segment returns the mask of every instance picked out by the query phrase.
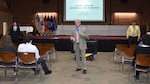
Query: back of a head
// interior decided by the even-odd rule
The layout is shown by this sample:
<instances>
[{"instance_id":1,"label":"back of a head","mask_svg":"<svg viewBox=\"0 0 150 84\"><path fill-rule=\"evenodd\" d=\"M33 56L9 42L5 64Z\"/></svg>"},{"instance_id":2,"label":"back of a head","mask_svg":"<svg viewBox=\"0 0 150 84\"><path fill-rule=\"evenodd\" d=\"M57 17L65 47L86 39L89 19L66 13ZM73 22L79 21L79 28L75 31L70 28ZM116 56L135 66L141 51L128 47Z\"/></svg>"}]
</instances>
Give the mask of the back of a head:
<instances>
[{"instance_id":1,"label":"back of a head","mask_svg":"<svg viewBox=\"0 0 150 84\"><path fill-rule=\"evenodd\" d=\"M33 35L29 33L27 33L25 37L25 42L29 42L33 39Z\"/></svg>"},{"instance_id":2,"label":"back of a head","mask_svg":"<svg viewBox=\"0 0 150 84\"><path fill-rule=\"evenodd\" d=\"M8 45L13 45L13 43L12 43L10 35L6 35L2 36L0 44L1 49L2 48Z\"/></svg>"},{"instance_id":3,"label":"back of a head","mask_svg":"<svg viewBox=\"0 0 150 84\"><path fill-rule=\"evenodd\" d=\"M142 41L144 45L149 45L150 47L150 35L145 34L145 35L142 36Z\"/></svg>"}]
</instances>

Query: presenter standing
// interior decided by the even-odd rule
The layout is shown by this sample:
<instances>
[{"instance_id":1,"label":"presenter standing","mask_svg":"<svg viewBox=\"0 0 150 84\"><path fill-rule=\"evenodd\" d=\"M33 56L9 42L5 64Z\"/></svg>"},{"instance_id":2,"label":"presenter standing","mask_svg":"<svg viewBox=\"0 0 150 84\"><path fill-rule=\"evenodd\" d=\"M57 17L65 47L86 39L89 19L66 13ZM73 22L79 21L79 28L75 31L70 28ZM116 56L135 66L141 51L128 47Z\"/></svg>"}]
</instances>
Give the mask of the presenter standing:
<instances>
[{"instance_id":1,"label":"presenter standing","mask_svg":"<svg viewBox=\"0 0 150 84\"><path fill-rule=\"evenodd\" d=\"M140 31L140 27L138 25L137 26L135 21L134 21L131 23L133 24L128 27L126 36L128 39L128 46L129 48L131 44L137 44L137 41L139 41L141 33Z\"/></svg>"},{"instance_id":2,"label":"presenter standing","mask_svg":"<svg viewBox=\"0 0 150 84\"><path fill-rule=\"evenodd\" d=\"M79 20L75 20L75 27L77 28L74 28L71 34L71 37L70 38L73 42L73 46L75 53L76 60L77 66L76 72L77 71L83 70L83 74L84 74L88 73L86 71L87 67L85 55L87 47L86 39L90 38L88 37L90 36L86 34L86 28L85 27L81 27L81 21Z\"/></svg>"}]
</instances>

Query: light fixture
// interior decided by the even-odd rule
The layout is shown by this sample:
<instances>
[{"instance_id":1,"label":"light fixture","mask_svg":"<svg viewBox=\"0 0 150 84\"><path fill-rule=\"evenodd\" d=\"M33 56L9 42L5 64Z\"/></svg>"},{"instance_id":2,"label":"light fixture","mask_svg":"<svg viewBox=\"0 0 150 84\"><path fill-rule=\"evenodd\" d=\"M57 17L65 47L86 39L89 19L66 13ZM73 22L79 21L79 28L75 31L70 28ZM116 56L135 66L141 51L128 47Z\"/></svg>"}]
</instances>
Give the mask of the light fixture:
<instances>
[{"instance_id":1,"label":"light fixture","mask_svg":"<svg viewBox=\"0 0 150 84\"><path fill-rule=\"evenodd\" d=\"M137 15L137 13L133 12L115 12L114 15L116 17L121 18L119 19L124 18L135 18Z\"/></svg>"}]
</instances>

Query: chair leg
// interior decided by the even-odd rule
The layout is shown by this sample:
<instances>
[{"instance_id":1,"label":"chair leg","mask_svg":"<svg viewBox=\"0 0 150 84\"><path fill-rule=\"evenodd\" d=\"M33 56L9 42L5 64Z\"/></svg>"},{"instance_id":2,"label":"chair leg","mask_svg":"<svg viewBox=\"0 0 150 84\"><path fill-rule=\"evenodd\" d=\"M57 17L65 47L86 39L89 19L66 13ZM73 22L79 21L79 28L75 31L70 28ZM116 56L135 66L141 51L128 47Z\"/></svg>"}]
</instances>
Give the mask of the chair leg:
<instances>
[{"instance_id":1,"label":"chair leg","mask_svg":"<svg viewBox=\"0 0 150 84\"><path fill-rule=\"evenodd\" d=\"M37 68L36 66L35 73L35 80L37 76Z\"/></svg>"},{"instance_id":2,"label":"chair leg","mask_svg":"<svg viewBox=\"0 0 150 84\"><path fill-rule=\"evenodd\" d=\"M25 69L23 69L23 77L25 77Z\"/></svg>"},{"instance_id":3,"label":"chair leg","mask_svg":"<svg viewBox=\"0 0 150 84\"><path fill-rule=\"evenodd\" d=\"M147 81L148 79L148 84L149 84L149 72L147 72L148 76Z\"/></svg>"},{"instance_id":4,"label":"chair leg","mask_svg":"<svg viewBox=\"0 0 150 84\"><path fill-rule=\"evenodd\" d=\"M54 60L57 61L58 60L57 56L57 52L58 51L54 50L54 54L56 59Z\"/></svg>"},{"instance_id":5,"label":"chair leg","mask_svg":"<svg viewBox=\"0 0 150 84\"><path fill-rule=\"evenodd\" d=\"M53 51L54 56L55 54L55 61L57 61L57 52L54 46Z\"/></svg>"},{"instance_id":6,"label":"chair leg","mask_svg":"<svg viewBox=\"0 0 150 84\"><path fill-rule=\"evenodd\" d=\"M147 81L149 81L149 73L147 71Z\"/></svg>"},{"instance_id":7,"label":"chair leg","mask_svg":"<svg viewBox=\"0 0 150 84\"><path fill-rule=\"evenodd\" d=\"M116 49L115 47L114 56L114 61L116 64Z\"/></svg>"},{"instance_id":8,"label":"chair leg","mask_svg":"<svg viewBox=\"0 0 150 84\"><path fill-rule=\"evenodd\" d=\"M49 53L50 61L54 64L55 61L57 60L56 55L56 51L52 50L54 51L52 51Z\"/></svg>"},{"instance_id":9,"label":"chair leg","mask_svg":"<svg viewBox=\"0 0 150 84\"><path fill-rule=\"evenodd\" d=\"M137 73L136 75L136 68L135 70L135 77L136 77ZM137 82L136 78L133 78L135 79L135 83L137 83Z\"/></svg>"},{"instance_id":10,"label":"chair leg","mask_svg":"<svg viewBox=\"0 0 150 84\"><path fill-rule=\"evenodd\" d=\"M48 64L48 68L51 68L51 57L49 52L48 54L48 58L47 56Z\"/></svg>"},{"instance_id":11,"label":"chair leg","mask_svg":"<svg viewBox=\"0 0 150 84\"><path fill-rule=\"evenodd\" d=\"M15 82L19 81L18 80L18 72L16 72L15 76L14 74L15 78Z\"/></svg>"},{"instance_id":12,"label":"chair leg","mask_svg":"<svg viewBox=\"0 0 150 84\"><path fill-rule=\"evenodd\" d=\"M122 71L124 68L124 56L122 54Z\"/></svg>"},{"instance_id":13,"label":"chair leg","mask_svg":"<svg viewBox=\"0 0 150 84\"><path fill-rule=\"evenodd\" d=\"M5 75L6 78L7 74L6 67L4 67Z\"/></svg>"},{"instance_id":14,"label":"chair leg","mask_svg":"<svg viewBox=\"0 0 150 84\"><path fill-rule=\"evenodd\" d=\"M50 56L51 64L53 63L54 65L54 60L55 62L54 57L54 52L53 52L48 56Z\"/></svg>"},{"instance_id":15,"label":"chair leg","mask_svg":"<svg viewBox=\"0 0 150 84\"><path fill-rule=\"evenodd\" d=\"M131 68L129 64L129 73L128 71L129 75L128 79L129 78L128 80L130 80L131 72Z\"/></svg>"},{"instance_id":16,"label":"chair leg","mask_svg":"<svg viewBox=\"0 0 150 84\"><path fill-rule=\"evenodd\" d=\"M52 63L54 63L53 58L52 60L52 56L51 54L49 58L51 59L49 59L50 67L51 68L52 67Z\"/></svg>"},{"instance_id":17,"label":"chair leg","mask_svg":"<svg viewBox=\"0 0 150 84\"><path fill-rule=\"evenodd\" d=\"M130 81L131 77L132 70L134 70L132 66L132 62L130 62L129 69L129 79Z\"/></svg>"}]
</instances>

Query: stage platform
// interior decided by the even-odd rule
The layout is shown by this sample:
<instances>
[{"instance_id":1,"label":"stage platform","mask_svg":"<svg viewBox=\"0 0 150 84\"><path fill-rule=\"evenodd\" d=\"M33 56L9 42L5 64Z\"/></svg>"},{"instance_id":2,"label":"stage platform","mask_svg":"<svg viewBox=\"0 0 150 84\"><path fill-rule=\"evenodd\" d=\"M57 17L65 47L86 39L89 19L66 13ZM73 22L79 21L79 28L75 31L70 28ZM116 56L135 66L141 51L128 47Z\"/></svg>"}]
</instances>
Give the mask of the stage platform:
<instances>
[{"instance_id":1,"label":"stage platform","mask_svg":"<svg viewBox=\"0 0 150 84\"><path fill-rule=\"evenodd\" d=\"M127 44L127 42L128 42L126 37L124 36L90 36L90 40L86 40L89 41L96 41L97 43L97 51L102 52L110 52L114 51L116 43L117 44ZM72 42L70 40L70 36L68 35L64 36L34 36L33 39L33 43L54 43L55 47L57 51L72 51Z\"/></svg>"}]
</instances>

